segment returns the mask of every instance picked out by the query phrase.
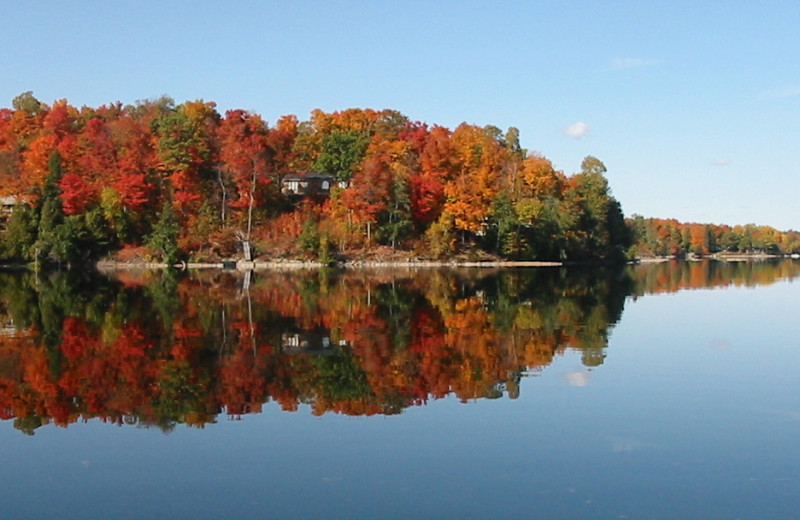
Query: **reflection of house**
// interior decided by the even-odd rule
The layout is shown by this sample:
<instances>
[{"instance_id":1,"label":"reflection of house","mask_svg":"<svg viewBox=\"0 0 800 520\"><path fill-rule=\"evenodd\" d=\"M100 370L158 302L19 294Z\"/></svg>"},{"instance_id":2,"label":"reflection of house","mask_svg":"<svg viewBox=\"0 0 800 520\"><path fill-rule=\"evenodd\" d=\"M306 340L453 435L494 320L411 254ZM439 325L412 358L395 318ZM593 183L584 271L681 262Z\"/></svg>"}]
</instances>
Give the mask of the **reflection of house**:
<instances>
[{"instance_id":1,"label":"reflection of house","mask_svg":"<svg viewBox=\"0 0 800 520\"><path fill-rule=\"evenodd\" d=\"M312 354L328 354L336 351L337 347L330 339L329 332L325 329L315 329L313 330L289 331L282 333L281 338L282 352L290 354L297 354L301 353Z\"/></svg>"},{"instance_id":2,"label":"reflection of house","mask_svg":"<svg viewBox=\"0 0 800 520\"><path fill-rule=\"evenodd\" d=\"M12 337L17 335L17 329L14 323L13 319L7 316L0 316L0 336Z\"/></svg>"},{"instance_id":3,"label":"reflection of house","mask_svg":"<svg viewBox=\"0 0 800 520\"><path fill-rule=\"evenodd\" d=\"M310 173L288 175L283 178L281 188L282 193L290 196L305 197L328 197L331 189L335 184L335 180L333 176L326 174Z\"/></svg>"}]
</instances>

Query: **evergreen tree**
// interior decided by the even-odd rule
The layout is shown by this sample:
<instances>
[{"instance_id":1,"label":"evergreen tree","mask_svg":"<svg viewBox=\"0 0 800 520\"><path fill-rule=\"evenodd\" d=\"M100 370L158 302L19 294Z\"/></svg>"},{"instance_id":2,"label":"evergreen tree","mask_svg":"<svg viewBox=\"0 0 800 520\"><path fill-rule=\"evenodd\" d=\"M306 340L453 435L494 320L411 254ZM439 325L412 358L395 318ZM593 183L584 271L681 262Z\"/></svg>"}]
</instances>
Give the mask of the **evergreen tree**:
<instances>
[{"instance_id":1,"label":"evergreen tree","mask_svg":"<svg viewBox=\"0 0 800 520\"><path fill-rule=\"evenodd\" d=\"M499 255L511 258L519 258L521 253L521 244L519 238L519 219L511 199L507 194L502 194L495 200L490 217L490 223L486 237L486 241L487 249L492 249Z\"/></svg>"},{"instance_id":2,"label":"evergreen tree","mask_svg":"<svg viewBox=\"0 0 800 520\"><path fill-rule=\"evenodd\" d=\"M0 242L0 258L13 261L28 261L32 259L31 254L31 245L35 242L36 238L38 223L38 216L36 210L25 204L17 204L14 208L13 212L8 222L7 228Z\"/></svg>"},{"instance_id":3,"label":"evergreen tree","mask_svg":"<svg viewBox=\"0 0 800 520\"><path fill-rule=\"evenodd\" d=\"M413 225L411 213L410 192L408 180L405 178L396 178L392 184L390 203L387 208L383 213L377 234L379 241L390 244L393 249L409 235L413 229Z\"/></svg>"},{"instance_id":4,"label":"evergreen tree","mask_svg":"<svg viewBox=\"0 0 800 520\"><path fill-rule=\"evenodd\" d=\"M63 174L61 158L60 154L56 151L51 154L48 164L49 172L45 182L41 197L38 227L36 240L32 246L32 255L35 262L40 263L56 263L60 265L71 262L76 257L78 252L74 240L73 228L66 220L61 201L59 184Z\"/></svg>"},{"instance_id":5,"label":"evergreen tree","mask_svg":"<svg viewBox=\"0 0 800 520\"><path fill-rule=\"evenodd\" d=\"M163 204L158 220L148 238L145 244L160 253L162 261L172 265L178 261L179 253L177 242L179 231L179 226L177 220L171 201L166 200Z\"/></svg>"}]
</instances>

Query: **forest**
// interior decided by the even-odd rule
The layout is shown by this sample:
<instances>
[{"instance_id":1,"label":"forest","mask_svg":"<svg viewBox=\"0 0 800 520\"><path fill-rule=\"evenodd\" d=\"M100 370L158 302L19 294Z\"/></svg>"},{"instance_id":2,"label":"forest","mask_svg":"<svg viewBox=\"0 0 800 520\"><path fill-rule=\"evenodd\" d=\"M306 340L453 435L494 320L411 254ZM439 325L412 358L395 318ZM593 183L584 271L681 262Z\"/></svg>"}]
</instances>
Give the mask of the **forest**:
<instances>
[{"instance_id":1,"label":"forest","mask_svg":"<svg viewBox=\"0 0 800 520\"><path fill-rule=\"evenodd\" d=\"M258 271L250 288L243 291L240 273L220 270L118 270L112 278L98 273L53 270L45 274L0 272L0 420L14 420L14 427L29 435L45 424L67 425L92 419L172 430L178 423L201 427L227 416L233 420L275 405L283 410L356 415L393 414L448 396L464 401L519 397L522 378L543 372L555 359L569 352L579 353L582 366L591 370L604 365L611 329L620 321L627 299L689 289L768 285L800 277L800 263L779 260L758 262L660 262L617 268L602 266L543 269L427 269L420 271L314 269L285 272L274 270Z\"/></svg>"},{"instance_id":2,"label":"forest","mask_svg":"<svg viewBox=\"0 0 800 520\"><path fill-rule=\"evenodd\" d=\"M215 103L202 100L177 104L169 98L77 108L64 99L47 106L27 91L14 98L11 108L0 109L0 261L71 266L109 257L121 261L208 262L249 257L271 259L289 258L330 262L351 259L485 259L614 262L636 257L731 252L792 253L800 250L799 234L754 226L734 228L635 217L626 221L620 204L612 195L602 160L586 156L579 172L569 175L557 170L544 155L521 148L519 130L461 123L455 130L412 120L394 110L351 109L330 113L315 109L305 122L290 114L270 125L256 113L241 110L217 111ZM307 190L312 179L321 179L325 190Z\"/></svg>"}]
</instances>

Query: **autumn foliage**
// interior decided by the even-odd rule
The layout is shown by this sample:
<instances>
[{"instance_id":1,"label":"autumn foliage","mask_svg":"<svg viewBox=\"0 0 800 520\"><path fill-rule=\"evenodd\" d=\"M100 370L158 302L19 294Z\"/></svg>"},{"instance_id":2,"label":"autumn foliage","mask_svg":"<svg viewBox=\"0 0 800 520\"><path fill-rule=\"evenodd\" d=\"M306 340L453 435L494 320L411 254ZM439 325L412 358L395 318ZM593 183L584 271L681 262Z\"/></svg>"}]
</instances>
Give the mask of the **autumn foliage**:
<instances>
[{"instance_id":1,"label":"autumn foliage","mask_svg":"<svg viewBox=\"0 0 800 520\"><path fill-rule=\"evenodd\" d=\"M716 254L725 255L776 255L800 252L800 232L795 231L781 232L769 226L757 226L752 224L736 226L679 222L674 219L646 219L635 214L628 222L635 239L634 253L640 257L674 256L680 258L691 255L704 256Z\"/></svg>"},{"instance_id":2,"label":"autumn foliage","mask_svg":"<svg viewBox=\"0 0 800 520\"><path fill-rule=\"evenodd\" d=\"M619 261L638 256L677 256L734 253L786 254L800 252L800 235L763 226L729 226L637 217L625 220L620 203L612 196L603 162L588 155L575 173L560 172L546 156L521 148L518 130L462 123L453 129L411 120L395 110L349 109L328 113L315 108L307 121L289 114L270 124L257 114L236 108L220 115L214 102L190 101L177 105L169 98L77 108L60 99L47 106L27 91L13 99L11 108L0 109L0 194L5 206L0 218L0 260L71 265L133 248L148 247L150 260L221 260L241 257L245 241L264 259L287 257L328 261L387 256L424 259L592 261ZM312 175L324 175L330 184L322 195L299 195L283 186L286 178L303 179Z\"/></svg>"},{"instance_id":3,"label":"autumn foliage","mask_svg":"<svg viewBox=\"0 0 800 520\"><path fill-rule=\"evenodd\" d=\"M236 240L249 240L263 256L348 257L384 246L424 259L463 254L473 258L504 258L530 260L609 260L622 258L630 242L628 235L608 231L621 226L622 216L606 182L587 183L554 170L547 159L520 148L518 131L463 124L454 129L412 121L395 110L351 109L330 113L315 109L306 122L287 114L271 125L257 114L238 109L219 114L214 103L198 100L177 105L167 97L124 106L120 104L76 108L63 99L47 106L27 91L13 100L12 108L0 110L0 195L28 208L13 221L6 214L0 236L0 256L10 260L35 260L69 264L87 257L82 240L102 245L91 250L93 256L115 253L119 249L155 244L154 256L201 260L237 257ZM329 175L336 185L323 197L296 197L282 190L282 180L292 175L302 177L311 173ZM281 227L295 220L284 215L299 212L317 238L304 245L272 239L292 232ZM53 234L41 234L44 207L52 214ZM162 229L171 218L175 221L175 231ZM600 177L606 170L594 159ZM316 203L320 209L309 209L307 202ZM166 248L165 237L175 244Z\"/></svg>"}]
</instances>

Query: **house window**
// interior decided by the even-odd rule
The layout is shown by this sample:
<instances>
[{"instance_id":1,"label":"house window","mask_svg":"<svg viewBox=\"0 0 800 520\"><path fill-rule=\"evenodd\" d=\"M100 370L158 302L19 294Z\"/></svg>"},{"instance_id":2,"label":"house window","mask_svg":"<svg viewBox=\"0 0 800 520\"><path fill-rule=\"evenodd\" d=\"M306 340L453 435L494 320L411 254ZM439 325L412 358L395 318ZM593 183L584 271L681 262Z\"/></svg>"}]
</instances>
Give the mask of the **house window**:
<instances>
[{"instance_id":1,"label":"house window","mask_svg":"<svg viewBox=\"0 0 800 520\"><path fill-rule=\"evenodd\" d=\"M298 192L299 186L299 182L297 181L289 181L288 184L289 191L294 192Z\"/></svg>"},{"instance_id":2,"label":"house window","mask_svg":"<svg viewBox=\"0 0 800 520\"><path fill-rule=\"evenodd\" d=\"M322 182L322 189L327 191L328 189L329 191L329 182L326 180Z\"/></svg>"}]
</instances>

